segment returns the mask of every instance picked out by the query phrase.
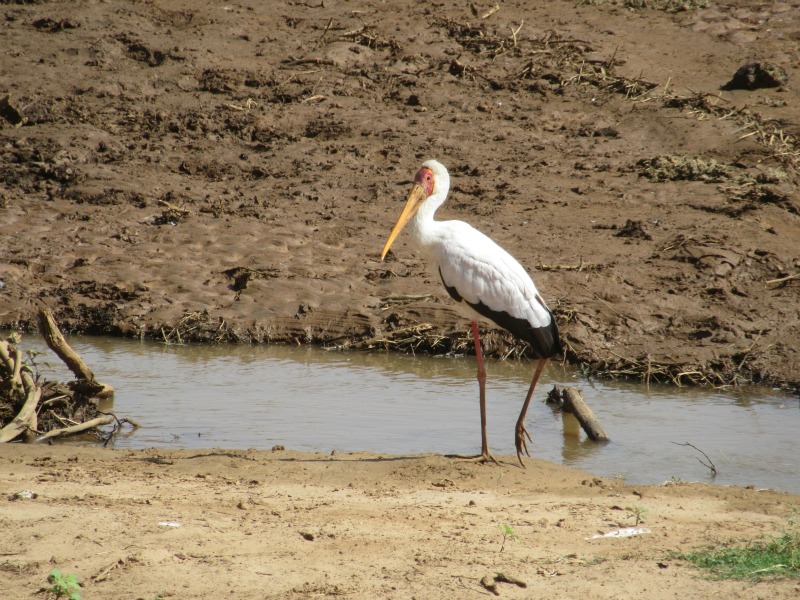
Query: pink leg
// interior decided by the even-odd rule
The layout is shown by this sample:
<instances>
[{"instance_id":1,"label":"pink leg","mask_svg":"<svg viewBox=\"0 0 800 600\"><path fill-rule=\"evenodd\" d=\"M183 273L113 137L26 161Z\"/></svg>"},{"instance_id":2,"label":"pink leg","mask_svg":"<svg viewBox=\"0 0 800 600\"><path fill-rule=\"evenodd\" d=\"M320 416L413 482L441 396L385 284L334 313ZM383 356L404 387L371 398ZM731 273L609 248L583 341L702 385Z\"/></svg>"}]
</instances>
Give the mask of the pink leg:
<instances>
[{"instance_id":1,"label":"pink leg","mask_svg":"<svg viewBox=\"0 0 800 600\"><path fill-rule=\"evenodd\" d=\"M492 462L499 464L495 458L489 452L486 427L486 409L485 386L486 376L477 322L472 321L471 326L474 340L477 364L478 368L477 377L479 383L480 395L481 438L481 454L473 456L447 455L453 458L464 458L473 459L482 462Z\"/></svg>"},{"instance_id":2,"label":"pink leg","mask_svg":"<svg viewBox=\"0 0 800 600\"><path fill-rule=\"evenodd\" d=\"M481 456L484 460L489 459L494 461L489 452L486 425L487 421L486 416L486 409L485 386L486 376L477 322L472 320L471 325L474 341L477 364L478 369L477 374L477 378L479 383L480 397L481 440L482 438L481 449Z\"/></svg>"},{"instance_id":3,"label":"pink leg","mask_svg":"<svg viewBox=\"0 0 800 600\"><path fill-rule=\"evenodd\" d=\"M525 418L528 407L538 381L544 368L549 359L540 359L538 363L523 406L519 415L515 430L515 444L520 465L525 468L522 458L522 450L530 457L527 445L526 436L528 441L532 441L531 437L525 426Z\"/></svg>"}]
</instances>

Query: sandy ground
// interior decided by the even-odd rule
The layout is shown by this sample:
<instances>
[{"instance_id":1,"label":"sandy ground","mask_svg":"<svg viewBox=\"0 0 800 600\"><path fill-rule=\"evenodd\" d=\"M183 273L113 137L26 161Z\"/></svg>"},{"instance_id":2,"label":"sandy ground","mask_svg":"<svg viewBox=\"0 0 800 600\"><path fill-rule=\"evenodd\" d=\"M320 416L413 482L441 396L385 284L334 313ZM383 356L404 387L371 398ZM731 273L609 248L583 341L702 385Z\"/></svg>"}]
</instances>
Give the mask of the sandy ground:
<instances>
[{"instance_id":1,"label":"sandy ground","mask_svg":"<svg viewBox=\"0 0 800 600\"><path fill-rule=\"evenodd\" d=\"M431 456L322 455L279 451L114 451L74 447L8 446L0 447L0 573L6 598L33 598L53 566L77 575L85 586L82 598L357 598L474 598L491 596L479 580L501 573L525 584L497 583L499 595L506 598L796 598L800 592L798 581L750 583L710 581L670 554L776 532L800 497L769 491L690 484L635 487L533 459L523 471L508 456L500 467ZM591 539L593 535L635 525L627 506L647 509L644 524L652 533L626 538ZM9 496L26 489L39 494L35 499L10 501ZM502 524L510 526L518 537L503 544Z\"/></svg>"},{"instance_id":2,"label":"sandy ground","mask_svg":"<svg viewBox=\"0 0 800 600\"><path fill-rule=\"evenodd\" d=\"M505 2L489 16L492 3L343 1L198 3L179 0L2 3L0 70L0 327L32 328L37 307L46 303L66 330L176 341L317 343L329 346L470 353L466 327L412 246L402 237L385 264L377 257L420 162L434 156L450 168L454 190L441 216L471 221L506 247L529 269L560 323L569 362L606 375L718 386L751 382L799 388L800 203L797 189L800 11L794 2L731 1L680 13L561 1ZM527 469L474 465L437 457L321 456L275 452L118 452L76 447L20 447L0 447L0 585L8 597L36 597L53 565L80 576L87 598L322 597L450 598L490 595L479 579L503 573L528 585L498 584L500 596L560 598L798 597L798 583L707 582L669 553L774 531L797 498L775 492L690 485L633 488L533 460ZM722 90L739 67L753 60L776 65L779 87ZM628 506L646 507L650 534L624 539L586 539L632 522ZM521 350L508 336L488 329L485 346L493 357ZM501 524L512 526L519 538L501 551ZM26 488L39 494L32 500L4 500Z\"/></svg>"}]
</instances>

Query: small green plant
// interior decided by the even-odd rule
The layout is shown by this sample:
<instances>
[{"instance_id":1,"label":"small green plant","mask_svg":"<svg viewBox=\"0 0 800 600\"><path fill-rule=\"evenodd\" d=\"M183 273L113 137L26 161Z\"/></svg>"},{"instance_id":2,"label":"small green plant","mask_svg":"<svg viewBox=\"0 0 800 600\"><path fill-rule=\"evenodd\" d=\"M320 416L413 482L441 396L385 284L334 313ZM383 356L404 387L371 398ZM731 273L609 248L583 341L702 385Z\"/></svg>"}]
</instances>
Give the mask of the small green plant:
<instances>
[{"instance_id":1,"label":"small green plant","mask_svg":"<svg viewBox=\"0 0 800 600\"><path fill-rule=\"evenodd\" d=\"M54 568L50 573L48 577L48 582L53 586L48 591L53 594L58 598L65 597L69 600L80 600L81 597L80 592L81 587L77 581L76 575L72 573L68 574L62 573L58 568Z\"/></svg>"},{"instance_id":2,"label":"small green plant","mask_svg":"<svg viewBox=\"0 0 800 600\"><path fill-rule=\"evenodd\" d=\"M677 556L700 568L710 570L715 578L758 581L766 577L783 578L800 578L800 530L797 526L797 511L795 507L780 535L768 536L758 540L751 540L743 545L726 545Z\"/></svg>"},{"instance_id":3,"label":"small green plant","mask_svg":"<svg viewBox=\"0 0 800 600\"><path fill-rule=\"evenodd\" d=\"M632 505L634 506L625 507L625 509L635 520L634 527L638 526L642 522L644 522L646 513L649 512L647 508L641 507L637 505Z\"/></svg>"},{"instance_id":4,"label":"small green plant","mask_svg":"<svg viewBox=\"0 0 800 600\"><path fill-rule=\"evenodd\" d=\"M500 527L503 537L499 553L503 551L507 539L513 540L517 539L517 535L510 525L504 523L500 525Z\"/></svg>"}]
</instances>

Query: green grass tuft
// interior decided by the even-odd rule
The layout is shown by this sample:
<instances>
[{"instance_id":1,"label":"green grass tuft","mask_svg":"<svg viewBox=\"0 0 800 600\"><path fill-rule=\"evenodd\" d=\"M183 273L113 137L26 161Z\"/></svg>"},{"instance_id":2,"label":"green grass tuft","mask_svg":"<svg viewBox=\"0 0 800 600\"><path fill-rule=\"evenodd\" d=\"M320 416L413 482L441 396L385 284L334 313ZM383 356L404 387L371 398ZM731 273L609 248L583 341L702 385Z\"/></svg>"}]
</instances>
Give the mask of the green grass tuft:
<instances>
[{"instance_id":1,"label":"green grass tuft","mask_svg":"<svg viewBox=\"0 0 800 600\"><path fill-rule=\"evenodd\" d=\"M767 537L763 539L751 541L744 545L728 545L679 556L700 568L710 570L715 578L758 581L767 578L800 578L800 531L795 527L795 518L789 518L789 527L779 535Z\"/></svg>"}]
</instances>

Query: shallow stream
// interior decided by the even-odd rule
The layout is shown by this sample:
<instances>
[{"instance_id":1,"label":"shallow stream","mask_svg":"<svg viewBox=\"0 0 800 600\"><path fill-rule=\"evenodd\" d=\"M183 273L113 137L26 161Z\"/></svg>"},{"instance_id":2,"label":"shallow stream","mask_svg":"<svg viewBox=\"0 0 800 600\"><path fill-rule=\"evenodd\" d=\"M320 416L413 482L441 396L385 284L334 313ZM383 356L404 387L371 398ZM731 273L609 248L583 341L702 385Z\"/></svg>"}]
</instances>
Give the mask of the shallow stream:
<instances>
[{"instance_id":1,"label":"shallow stream","mask_svg":"<svg viewBox=\"0 0 800 600\"><path fill-rule=\"evenodd\" d=\"M122 434L114 443L117 448L183 448L208 447L269 449L277 444L293 450L331 452L368 451L390 454L428 453L475 453L480 447L478 396L474 357L448 358L415 357L391 353L331 352L318 348L274 346L180 346L97 337L72 337L68 340L101 381L117 388L112 410L118 415L135 419L143 426L131 434ZM798 398L764 388L739 388L726 391L639 385L626 383L588 381L576 370L551 363L544 373L528 413L528 428L532 435L531 455L605 476L620 476L629 483L656 484L672 479L775 488L800 493L800 461L797 457L800 408ZM487 361L488 435L493 454L514 454L513 428L534 368L529 361ZM553 384L578 386L613 442L601 445L565 433L561 416L542 401ZM72 376L41 341L29 335L20 346L45 352L36 359L41 372L49 379L69 380ZM685 442L705 452L716 467L717 476L699 462L704 456Z\"/></svg>"}]
</instances>

